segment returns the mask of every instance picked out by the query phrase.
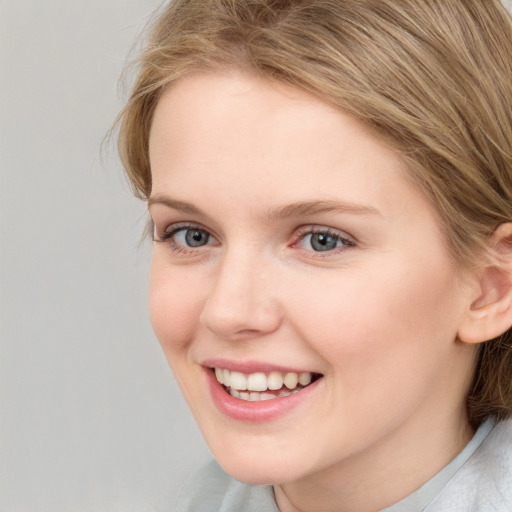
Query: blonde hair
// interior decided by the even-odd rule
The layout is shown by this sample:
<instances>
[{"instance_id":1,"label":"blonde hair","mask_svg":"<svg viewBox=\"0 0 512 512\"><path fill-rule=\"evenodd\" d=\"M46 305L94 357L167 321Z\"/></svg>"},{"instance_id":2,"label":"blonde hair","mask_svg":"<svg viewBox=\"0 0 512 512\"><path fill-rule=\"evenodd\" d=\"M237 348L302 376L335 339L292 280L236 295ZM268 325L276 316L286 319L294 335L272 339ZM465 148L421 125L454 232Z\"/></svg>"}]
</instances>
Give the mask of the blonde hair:
<instances>
[{"instance_id":1,"label":"blonde hair","mask_svg":"<svg viewBox=\"0 0 512 512\"><path fill-rule=\"evenodd\" d=\"M151 191L151 172L148 153L150 127L159 96L165 87L191 73L238 68L306 90L367 124L379 136L399 152L408 163L412 176L434 205L446 235L447 246L455 262L463 266L476 266L491 235L500 224L512 221L512 20L498 0L175 0L159 14L139 63L138 75L130 99L120 115L119 150L127 173L137 197L147 199ZM504 418L512 414L512 333L510 329L500 337L482 344L467 402L468 416L474 427L489 416Z\"/></svg>"}]
</instances>

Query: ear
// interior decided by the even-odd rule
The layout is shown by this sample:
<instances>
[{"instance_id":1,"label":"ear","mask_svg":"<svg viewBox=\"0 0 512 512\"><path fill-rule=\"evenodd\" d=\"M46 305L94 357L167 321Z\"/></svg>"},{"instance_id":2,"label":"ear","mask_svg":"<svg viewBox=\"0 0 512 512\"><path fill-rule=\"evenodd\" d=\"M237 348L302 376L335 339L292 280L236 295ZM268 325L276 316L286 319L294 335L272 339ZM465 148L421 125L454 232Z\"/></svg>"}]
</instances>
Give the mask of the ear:
<instances>
[{"instance_id":1,"label":"ear","mask_svg":"<svg viewBox=\"0 0 512 512\"><path fill-rule=\"evenodd\" d=\"M461 341L467 343L480 343L498 337L509 329L512 325L512 222L500 225L489 239L489 248L484 266L480 268L475 276L476 285L474 288L475 292L469 307L459 328L458 336Z\"/></svg>"}]
</instances>

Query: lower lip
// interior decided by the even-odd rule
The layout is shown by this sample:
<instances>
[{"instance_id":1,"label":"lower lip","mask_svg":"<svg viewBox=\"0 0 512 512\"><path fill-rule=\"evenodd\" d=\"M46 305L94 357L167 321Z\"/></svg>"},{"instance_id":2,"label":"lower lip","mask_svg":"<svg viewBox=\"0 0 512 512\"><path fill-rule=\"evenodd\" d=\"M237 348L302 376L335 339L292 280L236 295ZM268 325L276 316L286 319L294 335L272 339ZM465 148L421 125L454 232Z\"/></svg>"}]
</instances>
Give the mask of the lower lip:
<instances>
[{"instance_id":1,"label":"lower lip","mask_svg":"<svg viewBox=\"0 0 512 512\"><path fill-rule=\"evenodd\" d=\"M206 376L210 393L214 403L221 413L231 418L239 421L254 422L267 422L285 414L296 407L309 398L323 379L321 378L304 388L300 391L289 396L267 400L257 401L248 401L232 397L217 380L213 371L209 368L205 368Z\"/></svg>"}]
</instances>

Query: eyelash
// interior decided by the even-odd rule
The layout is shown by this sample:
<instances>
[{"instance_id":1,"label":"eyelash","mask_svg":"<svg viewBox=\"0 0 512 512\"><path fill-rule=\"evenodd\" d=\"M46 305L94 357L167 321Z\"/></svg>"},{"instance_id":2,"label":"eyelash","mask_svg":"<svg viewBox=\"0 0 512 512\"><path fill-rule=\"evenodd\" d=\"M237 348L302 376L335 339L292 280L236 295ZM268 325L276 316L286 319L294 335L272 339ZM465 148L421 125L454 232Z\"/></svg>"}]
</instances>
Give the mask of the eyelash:
<instances>
[{"instance_id":1,"label":"eyelash","mask_svg":"<svg viewBox=\"0 0 512 512\"><path fill-rule=\"evenodd\" d=\"M324 258L330 255L336 254L356 245L354 240L334 230L328 228L308 226L305 226L298 229L291 247L297 247L308 235L325 235L341 245L338 247L323 251L315 251L311 249L303 249L308 253L313 254L315 258ZM155 227L153 241L161 243L166 242L171 250L174 254L189 255L195 253L203 247L210 245L209 241L205 244L196 248L177 243L174 239L175 235L181 231L189 231L196 230L205 234L210 238L216 239L208 230L199 224L187 223L175 224L167 228L165 232L157 235Z\"/></svg>"},{"instance_id":2,"label":"eyelash","mask_svg":"<svg viewBox=\"0 0 512 512\"><path fill-rule=\"evenodd\" d=\"M181 224L175 224L167 228L165 232L157 235L155 227L153 239L154 242L166 242L173 253L187 255L195 252L203 246L199 246L198 248L190 247L177 243L174 238L177 233L181 231L187 231L196 230L206 234L210 238L214 238L207 229L198 224L185 223Z\"/></svg>"},{"instance_id":3,"label":"eyelash","mask_svg":"<svg viewBox=\"0 0 512 512\"><path fill-rule=\"evenodd\" d=\"M340 246L326 251L321 251L307 250L308 253L313 253L316 258L324 258L334 254L337 254L346 250L351 247L356 246L355 241L347 236L345 236L339 232L328 228L320 227L306 226L299 229L295 242L291 245L296 246L302 242L308 235L323 235L332 239L338 243L340 243Z\"/></svg>"}]
</instances>

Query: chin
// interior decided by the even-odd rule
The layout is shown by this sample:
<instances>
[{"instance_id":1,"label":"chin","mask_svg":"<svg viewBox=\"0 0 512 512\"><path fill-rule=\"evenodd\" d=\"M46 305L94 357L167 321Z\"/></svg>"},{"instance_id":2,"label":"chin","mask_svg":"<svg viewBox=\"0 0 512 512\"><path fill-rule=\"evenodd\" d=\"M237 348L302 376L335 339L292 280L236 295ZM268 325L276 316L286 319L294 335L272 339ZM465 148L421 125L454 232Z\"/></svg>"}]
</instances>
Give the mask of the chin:
<instances>
[{"instance_id":1,"label":"chin","mask_svg":"<svg viewBox=\"0 0 512 512\"><path fill-rule=\"evenodd\" d=\"M252 485L271 485L283 483L290 480L290 474L286 465L277 468L271 463L262 463L254 464L252 460L244 464L240 461L226 461L221 458L217 460L225 472L235 479L241 482Z\"/></svg>"},{"instance_id":2,"label":"chin","mask_svg":"<svg viewBox=\"0 0 512 512\"><path fill-rule=\"evenodd\" d=\"M215 458L224 471L236 480L252 485L268 485L281 484L299 479L309 472L307 468L299 465L299 461L285 459L281 457L266 457L264 452L257 454L243 454L234 450L230 453L214 453Z\"/></svg>"}]
</instances>

